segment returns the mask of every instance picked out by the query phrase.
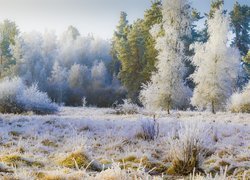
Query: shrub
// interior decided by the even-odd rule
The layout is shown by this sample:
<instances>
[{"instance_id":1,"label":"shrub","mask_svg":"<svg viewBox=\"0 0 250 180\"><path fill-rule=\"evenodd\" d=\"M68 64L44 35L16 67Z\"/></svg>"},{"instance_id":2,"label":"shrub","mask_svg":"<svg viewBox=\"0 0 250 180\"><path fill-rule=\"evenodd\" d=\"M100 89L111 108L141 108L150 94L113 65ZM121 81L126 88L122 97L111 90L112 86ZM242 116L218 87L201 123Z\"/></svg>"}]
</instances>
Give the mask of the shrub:
<instances>
[{"instance_id":1,"label":"shrub","mask_svg":"<svg viewBox=\"0 0 250 180\"><path fill-rule=\"evenodd\" d=\"M233 94L230 100L228 107L231 112L237 113L241 112L242 113L250 113L250 83L242 90L244 91Z\"/></svg>"},{"instance_id":2,"label":"shrub","mask_svg":"<svg viewBox=\"0 0 250 180\"><path fill-rule=\"evenodd\" d=\"M25 112L32 111L38 114L48 114L56 112L58 110L58 106L56 104L52 103L47 94L43 92L39 91L37 85L33 85L29 87L26 86L20 78L14 77L16 78L10 79L4 79L0 84L0 112L3 113L20 113Z\"/></svg>"},{"instance_id":3,"label":"shrub","mask_svg":"<svg viewBox=\"0 0 250 180\"><path fill-rule=\"evenodd\" d=\"M115 108L116 112L116 114L135 114L139 112L139 108L135 103L134 105L130 99L124 99L123 102L123 104L116 105L118 106Z\"/></svg>"}]
</instances>

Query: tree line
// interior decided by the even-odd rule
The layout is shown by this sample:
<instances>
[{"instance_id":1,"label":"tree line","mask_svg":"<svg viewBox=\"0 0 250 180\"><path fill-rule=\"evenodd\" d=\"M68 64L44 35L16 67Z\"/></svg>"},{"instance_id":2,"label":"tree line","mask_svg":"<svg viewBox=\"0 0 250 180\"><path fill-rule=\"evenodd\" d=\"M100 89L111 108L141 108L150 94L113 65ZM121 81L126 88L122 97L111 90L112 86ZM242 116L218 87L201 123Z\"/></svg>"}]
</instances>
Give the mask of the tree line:
<instances>
[{"instance_id":1,"label":"tree line","mask_svg":"<svg viewBox=\"0 0 250 180\"><path fill-rule=\"evenodd\" d=\"M161 68L156 65L160 66L159 57L164 55L161 53L165 50L169 52L173 45L166 50L168 42L161 48L159 44L156 40L168 34L172 34L172 30L170 27L174 25L176 17L172 17L171 22L166 24L167 17L162 17L172 15L164 13L162 1L158 0L152 2L151 8L145 11L144 18L138 20L131 24L128 22L126 13L122 12L120 16L120 20L118 24L112 40L112 72L118 76L122 83L126 88L128 92L128 97L132 99L135 102L140 103L139 98L139 93L143 88L142 84L147 84L150 80L150 76ZM173 63L179 60L184 62L184 69L180 71L177 75L183 77L183 83L192 90L194 89L196 82L190 76L195 70L197 65L191 62L194 55L194 49L190 48L190 45L197 42L204 43L208 42L210 38L208 21L214 17L215 12L223 6L224 2L223 0L215 0L211 2L210 12L206 13L203 15L195 9L193 9L189 3L184 7L182 15L188 13L188 24L182 24L183 27L175 27L175 29L182 28L189 31L186 33L182 33L176 41L171 43L181 46L179 50L180 52L176 58L174 58ZM238 87L242 88L249 78L249 55L247 55L249 49L250 39L249 31L250 13L250 7L246 5L242 5L236 2L231 12L227 12L226 10L222 10L222 14L229 14L230 22L229 27L234 36L230 44L231 47L235 47L239 49L241 55L242 65L245 70L239 76L238 83L239 81ZM203 29L197 28L197 22L202 20L206 22ZM158 31L153 33L150 31L155 31L155 25L158 25ZM170 3L164 8L173 8ZM162 67L167 71L169 67ZM174 78L169 75L168 78ZM178 44L181 40L182 44ZM176 66L170 66L171 68Z\"/></svg>"},{"instance_id":2,"label":"tree line","mask_svg":"<svg viewBox=\"0 0 250 180\"><path fill-rule=\"evenodd\" d=\"M223 88L224 92L233 91L231 87L242 89L248 81L250 73L250 54L249 50L250 38L249 32L250 12L250 7L236 2L231 13L223 9L224 0L213 0L209 12L203 14L192 8L189 1L178 1L171 3L167 0L153 0L150 9L145 10L144 17L131 23L128 22L126 12L121 12L118 24L110 41L97 38L92 35L82 36L76 28L71 26L59 37L52 31L47 31L42 34L37 32L21 33L14 22L7 20L0 23L0 48L1 52L0 67L0 78L20 76L28 87L35 83L41 91L47 92L52 101L62 104L76 106L81 105L82 99L86 99L89 105L96 105L101 107L108 106L125 98L129 98L135 103L146 106L157 107L163 107L167 109L175 108L182 109L190 105L189 99L195 94L202 93L197 87L203 87L202 82L211 72L206 71L210 64L205 65L200 63L201 59L209 62L213 59L212 54L222 57L228 57L224 64L216 67L221 77L231 75L236 73L222 74L224 66L228 71L241 66L241 71L237 73L237 82L235 86L226 79L220 81L220 86L227 81ZM212 100L213 110L220 105L221 100ZM233 39L229 43L226 35L230 30L233 34ZM205 22L202 29L196 26L201 21ZM208 52L215 47L219 47L217 55L214 51ZM225 28L217 32L218 25L224 25ZM206 73L204 77L197 75L199 71ZM196 105L194 96L191 101ZM239 49L239 55L233 49ZM229 56L229 52L234 53Z\"/></svg>"}]
</instances>

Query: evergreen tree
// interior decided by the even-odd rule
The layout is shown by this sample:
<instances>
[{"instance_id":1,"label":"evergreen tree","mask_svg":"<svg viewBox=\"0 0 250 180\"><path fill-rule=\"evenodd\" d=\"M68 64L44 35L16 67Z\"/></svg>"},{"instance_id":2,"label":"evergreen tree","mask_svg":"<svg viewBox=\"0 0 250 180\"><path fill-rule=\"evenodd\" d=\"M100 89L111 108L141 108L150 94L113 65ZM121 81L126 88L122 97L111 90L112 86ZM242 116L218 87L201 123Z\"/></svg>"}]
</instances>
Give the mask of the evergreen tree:
<instances>
[{"instance_id":1,"label":"evergreen tree","mask_svg":"<svg viewBox=\"0 0 250 180\"><path fill-rule=\"evenodd\" d=\"M133 25L129 33L128 32L127 40L122 47L120 47L118 58L120 59L121 63L121 67L122 67L119 74L119 77L124 86L127 88L128 92L128 97L136 101L136 100L140 86L139 84L142 82L143 77L141 73L143 70L143 64L146 60L144 55L145 49L145 40L143 36L143 27L142 25L143 21L141 20L137 20Z\"/></svg>"},{"instance_id":2,"label":"evergreen tree","mask_svg":"<svg viewBox=\"0 0 250 180\"><path fill-rule=\"evenodd\" d=\"M243 59L244 62L250 64L250 49L247 54Z\"/></svg>"},{"instance_id":3,"label":"evergreen tree","mask_svg":"<svg viewBox=\"0 0 250 180\"><path fill-rule=\"evenodd\" d=\"M164 0L163 3L162 16L163 14L163 22L164 36L157 36L161 30L161 25L154 26L151 32L157 38L156 43L156 48L159 52L158 61L156 65L157 71L152 75L151 80L148 84L143 86L143 89L140 94L140 98L143 104L146 108L153 109L166 109L170 113L170 108L183 108L188 101L188 95L191 91L184 84L183 79L185 72L185 67L183 61L185 59L184 44L182 38L186 36L190 36L191 30L191 12L190 5L188 0L178 0L174 1L168 0Z\"/></svg>"},{"instance_id":4,"label":"evergreen tree","mask_svg":"<svg viewBox=\"0 0 250 180\"><path fill-rule=\"evenodd\" d=\"M204 43L208 41L209 37L208 30L208 25L207 21L212 18L213 18L215 12L219 9L224 5L224 0L212 0L210 7L210 10L208 14L206 12L205 15L207 19L205 22L205 28L200 32L201 34L201 39L199 41ZM223 11L223 13L226 13L226 11Z\"/></svg>"},{"instance_id":5,"label":"evergreen tree","mask_svg":"<svg viewBox=\"0 0 250 180\"><path fill-rule=\"evenodd\" d=\"M250 49L247 54L243 59L242 65L243 67L245 80L243 84L245 85L249 80L250 78Z\"/></svg>"},{"instance_id":6,"label":"evergreen tree","mask_svg":"<svg viewBox=\"0 0 250 180\"><path fill-rule=\"evenodd\" d=\"M245 56L247 53L249 49L250 43L250 7L246 5L242 5L242 6L237 2L236 2L233 9L230 13L231 19L231 25L232 29L235 34L235 38L233 40L232 45L237 47L240 51L242 56Z\"/></svg>"},{"instance_id":7,"label":"evergreen tree","mask_svg":"<svg viewBox=\"0 0 250 180\"><path fill-rule=\"evenodd\" d=\"M157 0L152 3L151 9L145 10L144 19L139 19L131 25L127 25L122 17L119 24L124 24L125 30L125 34L121 35L123 33L116 34L116 41L112 42L117 46L113 46L113 53L115 49L116 57L113 56L113 60L115 57L120 63L119 77L122 83L126 88L128 92L128 97L135 102L139 102L138 97L141 87L142 83L145 83L150 80L151 73L155 70L155 65L156 59L158 52L155 48L155 41L154 37L150 34L150 30L153 25L162 22L161 1ZM118 26L118 30L122 30L121 26Z\"/></svg>"},{"instance_id":8,"label":"evergreen tree","mask_svg":"<svg viewBox=\"0 0 250 180\"><path fill-rule=\"evenodd\" d=\"M0 35L1 39L0 46L0 50L1 54L0 59L0 78L1 78L6 75L9 74L10 68L14 65L16 61L15 60L12 56L10 47L13 45L15 45L15 39L16 37L19 33L19 31L15 23L16 22L8 21L10 20L5 20L1 23L0 24Z\"/></svg>"},{"instance_id":9,"label":"evergreen tree","mask_svg":"<svg viewBox=\"0 0 250 180\"><path fill-rule=\"evenodd\" d=\"M145 48L144 57L145 60L143 64L142 76L142 80L139 84L139 86L149 81L152 74L156 69L155 65L157 60L158 52L158 51L155 47L156 43L155 38L151 35L150 31L152 27L156 24L161 24L162 22L162 5L161 0L156 0L152 2L151 8L146 10L144 16L143 23L142 21L143 31L144 44Z\"/></svg>"},{"instance_id":10,"label":"evergreen tree","mask_svg":"<svg viewBox=\"0 0 250 180\"><path fill-rule=\"evenodd\" d=\"M214 12L213 17L208 20L208 31L209 37L208 42L204 44L198 43L195 46L195 55L193 59L193 63L197 68L195 72L192 76L196 85L193 96L190 102L195 106L201 109L211 109L214 114L218 110L223 110L229 97L232 95L233 91L236 86L236 82L239 68L239 53L237 49L227 47L227 41L228 43L227 35L229 31L229 20L220 9Z\"/></svg>"},{"instance_id":11,"label":"evergreen tree","mask_svg":"<svg viewBox=\"0 0 250 180\"><path fill-rule=\"evenodd\" d=\"M110 72L116 76L117 76L120 70L121 63L120 62L117 56L118 56L118 51L117 53L118 46L122 46L121 42L122 43L125 43L127 39L127 35L129 27L128 24L127 15L125 12L121 12L120 17L120 18L117 28L116 26L116 31L115 31L112 39L111 48L111 52L112 60L110 64L109 63L109 68Z\"/></svg>"}]
</instances>

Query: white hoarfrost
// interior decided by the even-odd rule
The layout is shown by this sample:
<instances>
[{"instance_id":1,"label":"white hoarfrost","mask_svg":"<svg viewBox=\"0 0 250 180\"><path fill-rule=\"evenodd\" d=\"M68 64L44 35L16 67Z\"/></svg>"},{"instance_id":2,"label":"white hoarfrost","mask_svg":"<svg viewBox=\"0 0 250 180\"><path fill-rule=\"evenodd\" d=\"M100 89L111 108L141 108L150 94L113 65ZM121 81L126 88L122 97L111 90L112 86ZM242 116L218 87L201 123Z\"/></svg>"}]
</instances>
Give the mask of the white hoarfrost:
<instances>
[{"instance_id":1,"label":"white hoarfrost","mask_svg":"<svg viewBox=\"0 0 250 180\"><path fill-rule=\"evenodd\" d=\"M141 101L146 108L151 109L167 109L168 111L172 108L183 108L188 102L189 97L191 92L185 85L183 79L185 72L185 67L183 61L185 60L184 49L184 44L181 39L185 36L189 36L190 34L191 15L190 10L190 5L188 0L178 0L174 1L170 0L164 0L163 3L163 28L166 35L157 37L156 44L156 49L159 51L157 67L157 72L152 74L151 80L148 84L143 86L143 90L141 91L140 96ZM156 36L160 30L159 25L152 29L152 35Z\"/></svg>"},{"instance_id":2,"label":"white hoarfrost","mask_svg":"<svg viewBox=\"0 0 250 180\"><path fill-rule=\"evenodd\" d=\"M237 76L239 71L239 61L240 59L238 50L234 48L227 47L229 27L229 20L227 16L222 13L222 10L217 10L214 15L214 18L208 20L208 28L209 38L208 42L204 44L198 43L194 45L195 53L193 59L193 63L197 68L195 72L192 77L196 85L193 96L191 100L192 105L196 106L200 109L211 109L215 114L215 111L224 109L228 99L232 94L235 89Z\"/></svg>"},{"instance_id":3,"label":"white hoarfrost","mask_svg":"<svg viewBox=\"0 0 250 180\"><path fill-rule=\"evenodd\" d=\"M137 114L119 115L112 113L115 109L63 107L58 113L53 115L39 116L30 114L22 115L0 114L0 169L1 179L38 179L37 174L41 175L41 179L84 179L88 180L119 179L165 179L172 176L167 176L165 166L168 170L172 165L173 158L179 159L180 164L190 157L190 151L197 150L199 163L198 167L207 173L220 173L220 167L223 171L228 166L227 170L231 177L226 179L234 178L243 179L243 172L250 168L249 158L250 152L250 123L248 114L232 114L228 112L224 113L220 112L215 115L207 112L197 112L183 111L173 112L170 117L166 112L160 112L156 114L159 134L154 140L149 140L140 136L142 129L142 123L147 124L146 126L152 129L153 125L148 125L148 121L153 121L151 116L143 114ZM74 167L70 168L63 167L58 161L77 151L81 151L86 154L89 160L104 167L102 172L96 172L90 168L86 169L83 167L79 169ZM193 179L207 179L198 176ZM206 155L202 157L203 151L204 146ZM8 157L13 157L11 162L8 161ZM5 171L14 171L14 173L5 173ZM245 177L250 177L248 172ZM171 179L177 179L176 176Z\"/></svg>"}]
</instances>

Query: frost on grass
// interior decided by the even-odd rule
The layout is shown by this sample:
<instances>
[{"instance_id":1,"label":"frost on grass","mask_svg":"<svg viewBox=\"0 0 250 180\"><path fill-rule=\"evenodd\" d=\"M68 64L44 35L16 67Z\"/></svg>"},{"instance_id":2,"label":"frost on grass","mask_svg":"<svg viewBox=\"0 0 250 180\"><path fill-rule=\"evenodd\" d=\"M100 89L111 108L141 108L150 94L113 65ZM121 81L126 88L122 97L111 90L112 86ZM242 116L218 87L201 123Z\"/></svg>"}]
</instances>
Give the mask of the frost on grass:
<instances>
[{"instance_id":1,"label":"frost on grass","mask_svg":"<svg viewBox=\"0 0 250 180\"><path fill-rule=\"evenodd\" d=\"M162 179L171 178L176 179L183 173L182 177L189 177L189 173L193 173L194 166L196 173L201 172L204 179L205 173L210 174L212 178L227 166L227 177L242 177L250 167L249 161L250 157L250 143L249 114L218 113L214 116L210 113L186 112L174 112L170 117L165 111L157 115L157 123L159 123L159 135L154 140L146 138L138 138L138 132L143 132L142 126L144 126L150 137L154 137L154 121L152 117L137 114L120 116L110 113L112 109L62 107L56 115L39 116L32 114L15 115L11 114L0 114L0 172L0 178L5 177L11 179L75 179L100 179L119 176L123 174L125 178L151 179L155 178ZM169 172L174 172L171 176Z\"/></svg>"},{"instance_id":2,"label":"frost on grass","mask_svg":"<svg viewBox=\"0 0 250 180\"><path fill-rule=\"evenodd\" d=\"M37 85L33 85L29 87L25 85L25 84L21 79L16 77L17 78L9 79L7 78L0 82L0 112L5 113L20 113L25 112L32 111L38 114L48 114L56 112L58 108L56 104L52 103L52 102L49 98L46 93L39 91Z\"/></svg>"},{"instance_id":3,"label":"frost on grass","mask_svg":"<svg viewBox=\"0 0 250 180\"><path fill-rule=\"evenodd\" d=\"M169 139L170 149L170 153L169 157L172 163L172 164L168 170L168 174L183 175L188 175L194 171L195 169L199 171L201 168L202 161L204 157L203 157L205 153L205 146L202 137L202 133L204 130L204 128L200 127L195 123L191 124L192 123L188 124L181 125L181 127L176 135L175 135Z\"/></svg>"},{"instance_id":4,"label":"frost on grass","mask_svg":"<svg viewBox=\"0 0 250 180\"><path fill-rule=\"evenodd\" d=\"M148 119L142 118L140 119L141 125L141 132L137 132L139 133L135 136L138 138L141 138L145 140L154 140L158 137L159 133L159 124L154 117L154 119Z\"/></svg>"}]
</instances>

